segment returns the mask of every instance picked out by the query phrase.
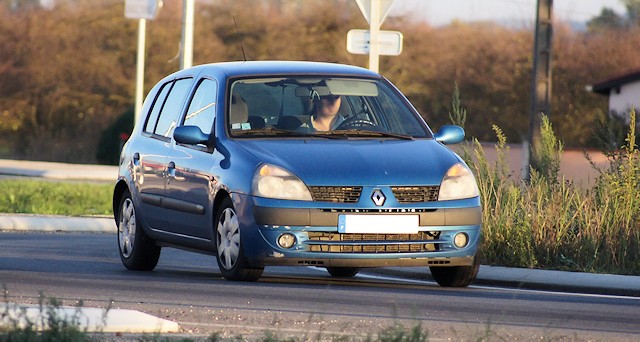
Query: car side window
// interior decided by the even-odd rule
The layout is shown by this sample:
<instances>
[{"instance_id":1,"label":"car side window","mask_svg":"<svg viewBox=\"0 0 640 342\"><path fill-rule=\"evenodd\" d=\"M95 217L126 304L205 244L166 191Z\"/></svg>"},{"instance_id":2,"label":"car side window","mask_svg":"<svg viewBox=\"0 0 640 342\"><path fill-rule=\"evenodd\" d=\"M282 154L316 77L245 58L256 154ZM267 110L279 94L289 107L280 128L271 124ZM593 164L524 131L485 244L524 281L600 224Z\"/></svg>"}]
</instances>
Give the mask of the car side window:
<instances>
[{"instance_id":1,"label":"car side window","mask_svg":"<svg viewBox=\"0 0 640 342\"><path fill-rule=\"evenodd\" d=\"M157 124L160 112L165 102L168 93L171 88L173 81L167 83L163 85L156 98L147 120L144 128L144 132L150 133L154 132Z\"/></svg>"},{"instance_id":2,"label":"car side window","mask_svg":"<svg viewBox=\"0 0 640 342\"><path fill-rule=\"evenodd\" d=\"M191 78L186 78L184 79L176 80L169 93L160 113L158 121L153 134L169 137L171 133L176 126L184 100L190 87L192 80Z\"/></svg>"},{"instance_id":3,"label":"car side window","mask_svg":"<svg viewBox=\"0 0 640 342\"><path fill-rule=\"evenodd\" d=\"M217 84L214 80L204 79L198 85L190 104L185 118L184 125L190 125L199 127L204 134L211 134L213 123L215 117L215 113L217 90Z\"/></svg>"}]
</instances>

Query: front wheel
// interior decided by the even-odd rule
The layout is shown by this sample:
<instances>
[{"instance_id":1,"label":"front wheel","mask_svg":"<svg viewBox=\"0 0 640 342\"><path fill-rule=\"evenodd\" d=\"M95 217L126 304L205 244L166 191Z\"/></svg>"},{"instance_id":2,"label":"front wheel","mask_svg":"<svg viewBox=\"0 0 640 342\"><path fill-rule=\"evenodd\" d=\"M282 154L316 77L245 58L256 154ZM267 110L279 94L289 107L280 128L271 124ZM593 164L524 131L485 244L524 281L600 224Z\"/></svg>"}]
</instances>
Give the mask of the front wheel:
<instances>
[{"instance_id":1,"label":"front wheel","mask_svg":"<svg viewBox=\"0 0 640 342\"><path fill-rule=\"evenodd\" d=\"M465 287L471 284L476 278L480 265L477 254L474 260L474 264L471 266L438 267L430 267L430 271L434 279L440 286L447 287Z\"/></svg>"},{"instance_id":2,"label":"front wheel","mask_svg":"<svg viewBox=\"0 0 640 342\"><path fill-rule=\"evenodd\" d=\"M124 266L130 270L136 270L149 271L155 268L159 259L161 247L157 246L153 240L147 236L139 222L130 192L125 192L120 201L118 215L118 230L117 234L120 258Z\"/></svg>"},{"instance_id":3,"label":"front wheel","mask_svg":"<svg viewBox=\"0 0 640 342\"><path fill-rule=\"evenodd\" d=\"M249 266L244 254L244 250L241 241L241 233L237 215L233 206L231 199L227 197L223 201L216 215L215 226L215 232L217 252L217 260L222 276L228 280L255 281L259 279L263 271L263 268L253 268Z\"/></svg>"}]
</instances>

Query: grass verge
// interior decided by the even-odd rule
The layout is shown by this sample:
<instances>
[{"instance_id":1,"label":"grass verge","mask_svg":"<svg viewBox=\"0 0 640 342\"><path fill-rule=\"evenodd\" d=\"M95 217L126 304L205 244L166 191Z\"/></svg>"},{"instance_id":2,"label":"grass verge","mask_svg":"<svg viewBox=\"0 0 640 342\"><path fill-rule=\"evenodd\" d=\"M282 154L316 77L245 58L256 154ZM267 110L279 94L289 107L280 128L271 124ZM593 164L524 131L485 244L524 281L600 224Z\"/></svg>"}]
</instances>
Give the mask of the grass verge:
<instances>
[{"instance_id":1,"label":"grass verge","mask_svg":"<svg viewBox=\"0 0 640 342\"><path fill-rule=\"evenodd\" d=\"M112 215L112 200L113 185L87 182L55 182L39 180L21 179L0 179L0 186L0 212L5 213L81 216L92 215Z\"/></svg>"}]
</instances>

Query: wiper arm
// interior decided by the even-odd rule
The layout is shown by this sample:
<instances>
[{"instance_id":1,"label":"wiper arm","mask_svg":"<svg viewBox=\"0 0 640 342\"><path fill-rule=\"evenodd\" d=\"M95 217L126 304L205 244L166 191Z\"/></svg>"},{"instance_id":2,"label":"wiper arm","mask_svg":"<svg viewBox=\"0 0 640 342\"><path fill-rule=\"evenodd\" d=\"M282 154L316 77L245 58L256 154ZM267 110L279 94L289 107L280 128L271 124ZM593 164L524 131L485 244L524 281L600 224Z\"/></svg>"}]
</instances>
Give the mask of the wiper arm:
<instances>
[{"instance_id":1,"label":"wiper arm","mask_svg":"<svg viewBox=\"0 0 640 342\"><path fill-rule=\"evenodd\" d=\"M411 135L406 135L397 133L378 131L364 130L350 129L348 130L335 130L330 132L333 134L347 136L358 136L381 137L387 137L405 140L415 140Z\"/></svg>"},{"instance_id":2,"label":"wiper arm","mask_svg":"<svg viewBox=\"0 0 640 342\"><path fill-rule=\"evenodd\" d=\"M319 137L329 139L342 139L338 136L319 135L302 132L294 131L272 127L265 127L267 128L257 129L241 130L233 131L233 135L256 135L265 136L272 135L277 136L304 137Z\"/></svg>"},{"instance_id":3,"label":"wiper arm","mask_svg":"<svg viewBox=\"0 0 640 342\"><path fill-rule=\"evenodd\" d=\"M292 131L271 127L268 127L259 129L237 130L234 130L233 133L237 135L241 135L256 134L260 135L271 134L285 134L293 133Z\"/></svg>"},{"instance_id":4,"label":"wiper arm","mask_svg":"<svg viewBox=\"0 0 640 342\"><path fill-rule=\"evenodd\" d=\"M289 130L272 127L267 127L260 129L238 130L234 130L233 133L235 135L278 135L301 136L308 136L308 134Z\"/></svg>"}]
</instances>

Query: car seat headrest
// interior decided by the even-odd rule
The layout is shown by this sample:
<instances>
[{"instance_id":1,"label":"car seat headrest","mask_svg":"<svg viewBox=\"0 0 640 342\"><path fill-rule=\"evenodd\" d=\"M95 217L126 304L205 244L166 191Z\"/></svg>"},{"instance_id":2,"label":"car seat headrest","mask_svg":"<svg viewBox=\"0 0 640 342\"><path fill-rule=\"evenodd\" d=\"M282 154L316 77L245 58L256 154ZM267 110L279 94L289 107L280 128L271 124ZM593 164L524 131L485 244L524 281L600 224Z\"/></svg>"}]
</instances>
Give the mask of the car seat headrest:
<instances>
[{"instance_id":1,"label":"car seat headrest","mask_svg":"<svg viewBox=\"0 0 640 342\"><path fill-rule=\"evenodd\" d=\"M247 104L243 98L239 94L234 94L231 99L231 103L229 107L229 120L230 124L239 123L243 123L247 122L248 118L248 108Z\"/></svg>"}]
</instances>

